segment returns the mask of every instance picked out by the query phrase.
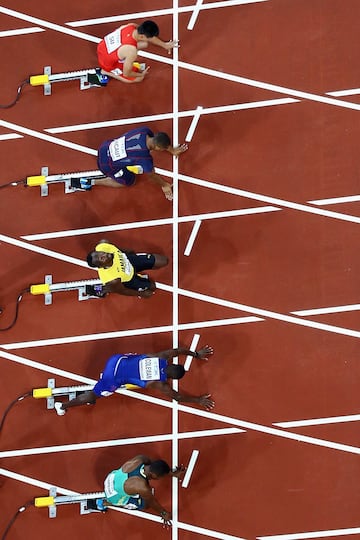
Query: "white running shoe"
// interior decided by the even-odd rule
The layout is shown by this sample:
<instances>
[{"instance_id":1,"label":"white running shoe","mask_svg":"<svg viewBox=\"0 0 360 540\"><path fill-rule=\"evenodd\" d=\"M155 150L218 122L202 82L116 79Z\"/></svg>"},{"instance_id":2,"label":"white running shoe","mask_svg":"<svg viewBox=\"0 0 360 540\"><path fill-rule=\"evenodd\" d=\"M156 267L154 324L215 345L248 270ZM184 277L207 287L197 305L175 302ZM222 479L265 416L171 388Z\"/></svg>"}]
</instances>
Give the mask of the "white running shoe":
<instances>
[{"instance_id":1,"label":"white running shoe","mask_svg":"<svg viewBox=\"0 0 360 540\"><path fill-rule=\"evenodd\" d=\"M65 415L66 411L67 410L62 409L62 403L60 402L56 402L54 405L56 412L59 416L61 416Z\"/></svg>"}]
</instances>

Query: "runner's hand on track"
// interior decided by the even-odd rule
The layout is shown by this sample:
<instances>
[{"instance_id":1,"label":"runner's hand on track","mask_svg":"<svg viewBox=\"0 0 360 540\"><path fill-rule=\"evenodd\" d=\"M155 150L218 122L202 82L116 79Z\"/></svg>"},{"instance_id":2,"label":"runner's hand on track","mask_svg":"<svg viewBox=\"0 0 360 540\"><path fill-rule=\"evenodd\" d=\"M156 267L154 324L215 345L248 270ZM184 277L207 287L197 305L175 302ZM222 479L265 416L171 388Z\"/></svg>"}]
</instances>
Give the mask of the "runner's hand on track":
<instances>
[{"instance_id":1,"label":"runner's hand on track","mask_svg":"<svg viewBox=\"0 0 360 540\"><path fill-rule=\"evenodd\" d=\"M161 512L161 516L163 523L163 528L168 529L172 526L172 521L171 523L172 515L170 512L163 511L165 512Z\"/></svg>"},{"instance_id":2,"label":"runner's hand on track","mask_svg":"<svg viewBox=\"0 0 360 540\"><path fill-rule=\"evenodd\" d=\"M172 186L169 184L162 186L162 190L167 200L172 201L173 199L173 197Z\"/></svg>"},{"instance_id":3,"label":"runner's hand on track","mask_svg":"<svg viewBox=\"0 0 360 540\"><path fill-rule=\"evenodd\" d=\"M198 403L202 406L207 410L209 410L209 411L213 409L215 405L215 402L211 399L210 398L211 394L206 394L208 395L203 395L199 397Z\"/></svg>"},{"instance_id":4,"label":"runner's hand on track","mask_svg":"<svg viewBox=\"0 0 360 540\"><path fill-rule=\"evenodd\" d=\"M188 145L185 143L184 143L175 148L173 148L172 153L175 157L177 157L184 152L188 150Z\"/></svg>"},{"instance_id":5,"label":"runner's hand on track","mask_svg":"<svg viewBox=\"0 0 360 540\"><path fill-rule=\"evenodd\" d=\"M185 466L181 464L181 465L176 467L172 472L172 476L176 477L177 478L181 481L186 471L186 467Z\"/></svg>"},{"instance_id":6,"label":"runner's hand on track","mask_svg":"<svg viewBox=\"0 0 360 540\"><path fill-rule=\"evenodd\" d=\"M180 46L179 41L177 40L171 40L165 43L165 48L168 52L168 54L171 54L172 49L175 48L179 48Z\"/></svg>"},{"instance_id":7,"label":"runner's hand on track","mask_svg":"<svg viewBox=\"0 0 360 540\"><path fill-rule=\"evenodd\" d=\"M212 347L207 345L201 349L198 350L197 353L198 358L208 361L208 356L212 355L213 353L214 352Z\"/></svg>"}]
</instances>

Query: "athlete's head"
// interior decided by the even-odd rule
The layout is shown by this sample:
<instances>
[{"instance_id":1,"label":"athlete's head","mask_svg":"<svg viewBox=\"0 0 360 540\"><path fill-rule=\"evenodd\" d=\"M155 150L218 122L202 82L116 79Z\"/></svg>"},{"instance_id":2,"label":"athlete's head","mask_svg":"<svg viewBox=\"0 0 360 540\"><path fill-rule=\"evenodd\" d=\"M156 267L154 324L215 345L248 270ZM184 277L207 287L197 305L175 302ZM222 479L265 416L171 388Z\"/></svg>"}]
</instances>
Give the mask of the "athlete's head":
<instances>
[{"instance_id":1,"label":"athlete's head","mask_svg":"<svg viewBox=\"0 0 360 540\"><path fill-rule=\"evenodd\" d=\"M147 38L157 37L159 34L159 29L156 23L150 20L146 20L148 21L145 21L137 27L137 32Z\"/></svg>"},{"instance_id":2,"label":"athlete's head","mask_svg":"<svg viewBox=\"0 0 360 540\"><path fill-rule=\"evenodd\" d=\"M98 251L93 251L87 254L87 264L91 267L95 268L100 267L106 267L111 266L111 265L113 261L113 255L109 253Z\"/></svg>"},{"instance_id":3,"label":"athlete's head","mask_svg":"<svg viewBox=\"0 0 360 540\"><path fill-rule=\"evenodd\" d=\"M165 133L163 132L159 132L154 135L153 139L154 149L157 150L161 151L165 150L171 145L171 141L169 136Z\"/></svg>"},{"instance_id":4,"label":"athlete's head","mask_svg":"<svg viewBox=\"0 0 360 540\"><path fill-rule=\"evenodd\" d=\"M152 479L156 479L162 477L170 473L170 468L168 464L163 460L155 460L157 461L152 461L149 466L149 472L151 473L151 477Z\"/></svg>"},{"instance_id":5,"label":"athlete's head","mask_svg":"<svg viewBox=\"0 0 360 540\"><path fill-rule=\"evenodd\" d=\"M179 364L170 364L166 366L165 371L167 378L174 379L181 379L185 374L185 370L183 365Z\"/></svg>"}]
</instances>

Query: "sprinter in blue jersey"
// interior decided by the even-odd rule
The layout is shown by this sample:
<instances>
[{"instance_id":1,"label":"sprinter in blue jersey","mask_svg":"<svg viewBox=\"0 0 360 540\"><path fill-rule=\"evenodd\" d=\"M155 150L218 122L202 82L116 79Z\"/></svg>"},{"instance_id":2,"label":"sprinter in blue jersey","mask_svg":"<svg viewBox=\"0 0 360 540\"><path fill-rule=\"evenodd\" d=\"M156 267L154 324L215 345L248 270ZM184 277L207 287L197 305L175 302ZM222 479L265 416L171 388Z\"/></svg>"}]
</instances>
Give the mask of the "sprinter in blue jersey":
<instances>
[{"instance_id":1,"label":"sprinter in blue jersey","mask_svg":"<svg viewBox=\"0 0 360 540\"><path fill-rule=\"evenodd\" d=\"M94 404L98 398L109 396L122 386L129 385L158 391L179 402L197 403L210 411L215 405L209 394L197 396L184 394L173 390L167 379L180 379L185 375L184 365L169 363L169 360L179 355L192 356L196 358L207 360L208 356L214 354L211 346L206 346L195 352L185 348L178 348L147 354L117 354L110 357L100 378L92 390L87 391L67 402L55 402L55 408L58 415L64 415L68 408L86 404Z\"/></svg>"},{"instance_id":2,"label":"sprinter in blue jersey","mask_svg":"<svg viewBox=\"0 0 360 540\"><path fill-rule=\"evenodd\" d=\"M155 172L151 151L166 151L177 157L188 149L187 144L183 144L177 147L172 146L169 136L163 132L159 132L155 134L146 126L142 126L125 133L117 138L108 140L101 144L98 150L98 156L97 163L99 170L107 177L95 179L77 178L72 179L71 184L73 188L84 190L89 190L93 185L97 185L116 188L130 186L134 184L136 179L136 175L142 174L146 175L149 179L160 186L166 198L171 201L173 197L171 185Z\"/></svg>"},{"instance_id":3,"label":"sprinter in blue jersey","mask_svg":"<svg viewBox=\"0 0 360 540\"><path fill-rule=\"evenodd\" d=\"M116 506L132 510L137 510L152 509L161 516L164 526L171 526L171 514L156 500L149 482L166 476L170 476L182 479L186 469L181 465L171 471L169 465L163 460L152 461L147 456L139 455L126 462L119 468L109 473L104 482L104 486L105 498L91 499L87 500L87 508L93 510L106 511L108 506Z\"/></svg>"}]
</instances>

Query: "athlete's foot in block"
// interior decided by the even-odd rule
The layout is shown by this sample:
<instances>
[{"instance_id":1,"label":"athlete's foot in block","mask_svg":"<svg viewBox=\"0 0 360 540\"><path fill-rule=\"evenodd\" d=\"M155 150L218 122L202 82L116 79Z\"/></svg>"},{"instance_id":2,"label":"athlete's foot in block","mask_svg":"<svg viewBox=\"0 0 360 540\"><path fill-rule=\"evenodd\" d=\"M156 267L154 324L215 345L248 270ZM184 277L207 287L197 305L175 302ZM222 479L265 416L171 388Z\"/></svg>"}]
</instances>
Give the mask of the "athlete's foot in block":
<instances>
[{"instance_id":1,"label":"athlete's foot in block","mask_svg":"<svg viewBox=\"0 0 360 540\"><path fill-rule=\"evenodd\" d=\"M65 414L66 412L67 411L62 408L62 403L58 402L57 401L54 405L56 413L60 416L66 415Z\"/></svg>"}]
</instances>

